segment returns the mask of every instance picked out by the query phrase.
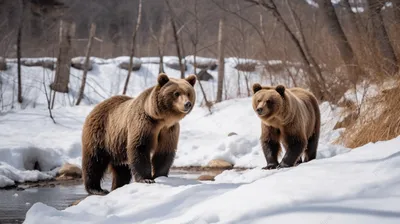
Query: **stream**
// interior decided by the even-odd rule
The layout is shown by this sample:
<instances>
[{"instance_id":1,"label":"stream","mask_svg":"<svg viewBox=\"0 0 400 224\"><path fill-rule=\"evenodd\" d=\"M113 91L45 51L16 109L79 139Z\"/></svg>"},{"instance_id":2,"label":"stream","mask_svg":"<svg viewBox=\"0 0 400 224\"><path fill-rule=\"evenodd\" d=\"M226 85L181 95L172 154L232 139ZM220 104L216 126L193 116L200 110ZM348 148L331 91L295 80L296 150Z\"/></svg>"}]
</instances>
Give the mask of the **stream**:
<instances>
[{"instance_id":1,"label":"stream","mask_svg":"<svg viewBox=\"0 0 400 224\"><path fill-rule=\"evenodd\" d=\"M78 181L76 184L48 186L35 187L22 190L16 189L4 190L0 190L0 224L19 223L24 223L26 213L33 204L40 202L60 210L64 209L71 205L72 203L85 197L87 194L82 183ZM177 177L189 179L195 179L205 173L197 171L189 171L171 170L170 175L172 177ZM102 187L106 189L111 189L111 178L106 178L102 183Z\"/></svg>"}]
</instances>

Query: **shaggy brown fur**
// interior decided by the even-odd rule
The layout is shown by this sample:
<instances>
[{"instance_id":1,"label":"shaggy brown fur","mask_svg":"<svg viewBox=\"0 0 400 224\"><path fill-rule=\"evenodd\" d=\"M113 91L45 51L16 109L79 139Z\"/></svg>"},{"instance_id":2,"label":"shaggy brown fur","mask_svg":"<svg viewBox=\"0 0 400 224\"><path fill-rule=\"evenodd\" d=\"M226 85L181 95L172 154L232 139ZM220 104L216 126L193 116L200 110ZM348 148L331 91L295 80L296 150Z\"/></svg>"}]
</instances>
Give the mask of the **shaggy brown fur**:
<instances>
[{"instance_id":1,"label":"shaggy brown fur","mask_svg":"<svg viewBox=\"0 0 400 224\"><path fill-rule=\"evenodd\" d=\"M262 121L262 133L260 139L264 155L268 165L263 169L273 169L277 168L290 167L302 162L301 154L304 154L304 162L310 161L316 157L318 143L320 130L320 113L318 103L314 95L304 89L298 88L293 88L287 89L281 85L274 87L262 86L257 83L253 85L253 93L252 104L254 110ZM277 157L281 149L280 142L282 142L286 150L286 152L279 165Z\"/></svg>"},{"instance_id":2,"label":"shaggy brown fur","mask_svg":"<svg viewBox=\"0 0 400 224\"><path fill-rule=\"evenodd\" d=\"M88 116L83 127L82 140L82 164L84 184L88 193L103 195L109 192L102 189L100 183L106 169L110 166L113 176L112 190L129 183L133 175L136 182L154 183L154 178L161 176L168 176L169 170L173 162L178 142L179 132L179 121L191 112L196 99L194 88L196 78L193 74L184 79L178 79L170 78L164 74L160 74L156 85L144 91L136 99L126 96L114 96L97 105Z\"/></svg>"}]
</instances>

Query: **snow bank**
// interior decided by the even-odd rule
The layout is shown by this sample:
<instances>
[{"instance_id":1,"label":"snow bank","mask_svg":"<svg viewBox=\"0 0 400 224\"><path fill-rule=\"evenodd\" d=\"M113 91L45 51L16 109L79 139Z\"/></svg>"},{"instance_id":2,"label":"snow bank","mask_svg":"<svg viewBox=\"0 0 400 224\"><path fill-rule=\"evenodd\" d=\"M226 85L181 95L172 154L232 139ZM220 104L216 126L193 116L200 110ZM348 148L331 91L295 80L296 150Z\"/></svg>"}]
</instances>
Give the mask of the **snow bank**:
<instances>
[{"instance_id":1,"label":"snow bank","mask_svg":"<svg viewBox=\"0 0 400 224\"><path fill-rule=\"evenodd\" d=\"M27 213L25 223L145 223L272 223L276 221L286 223L355 223L398 223L400 219L400 199L399 195L400 183L400 151L398 147L400 141L400 137L391 141L369 144L346 153L331 158L315 160L293 168L269 171L258 169L260 168L240 172L226 171L218 176L215 182L200 182L178 178L156 178L156 184L149 185L137 183L131 183L103 197L97 196L90 196L77 205L60 211L41 203L34 204Z\"/></svg>"}]
</instances>

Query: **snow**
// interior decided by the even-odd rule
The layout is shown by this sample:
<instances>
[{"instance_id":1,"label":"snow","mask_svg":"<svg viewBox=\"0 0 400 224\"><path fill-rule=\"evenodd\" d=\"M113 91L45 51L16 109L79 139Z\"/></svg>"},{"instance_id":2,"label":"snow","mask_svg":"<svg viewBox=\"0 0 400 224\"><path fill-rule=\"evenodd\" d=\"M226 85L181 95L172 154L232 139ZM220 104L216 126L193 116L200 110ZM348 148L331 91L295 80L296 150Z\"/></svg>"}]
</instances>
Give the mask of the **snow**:
<instances>
[{"instance_id":1,"label":"snow","mask_svg":"<svg viewBox=\"0 0 400 224\"><path fill-rule=\"evenodd\" d=\"M201 64L215 64L217 63L217 59L202 57L196 56L196 63ZM195 63L194 62L194 56L192 55L190 55L185 57L185 61L186 61L191 64Z\"/></svg>"},{"instance_id":2,"label":"snow","mask_svg":"<svg viewBox=\"0 0 400 224\"><path fill-rule=\"evenodd\" d=\"M157 178L155 184L148 185L133 182L118 189L105 196L90 196L77 205L60 211L41 203L34 204L27 213L25 223L225 223L269 223L273 221L304 223L352 223L356 220L363 223L398 223L400 219L400 167L400 151L397 146L400 142L400 137L389 141L370 144L351 150L340 145L333 144L343 129L333 130L341 115L341 109L324 101L320 105L322 124L317 159L293 168L276 170L261 170L266 164L259 140L261 130L260 121L252 109L251 99L244 90L255 81L267 85L270 81L286 83L285 77L274 76L274 80L265 80L258 69L253 72L240 72L234 68L237 63L266 63L249 59L237 58L226 58L225 101L214 105L211 115L207 109L200 106L203 100L200 88L196 85L197 102L192 112L181 121L181 132L174 166L203 166L213 159L223 159L239 167L250 168L243 171L229 170L217 175L214 182L194 180L191 174ZM45 92L50 93L49 85L53 77L53 71L39 67L22 67L23 92L24 104L16 104L16 65L14 59L7 59L9 70L0 72L1 83L0 88L0 187L11 186L21 182L42 180L53 178L61 165L67 162L81 166L81 130L85 118L97 103L111 96L121 93L127 72L117 66L130 58L124 57L105 59L90 57L94 68L88 72L87 85L82 105L74 106L82 72L71 67L70 94L57 93L53 113L56 124L49 117L48 104ZM157 79L159 57L135 58L143 64L139 71L134 71L129 84L128 95L136 96L144 89L153 85ZM358 86L357 91L346 93L346 98L360 104L363 96L374 96L378 90L376 86L365 87ZM209 100L215 100L217 72L208 70L215 80L202 83ZM186 75L193 73L193 67L189 61L194 57L188 56L186 60ZM169 76L180 77L180 71L165 67L165 71ZM164 56L165 63L178 61L176 57ZM27 58L32 63L39 60L55 60L51 58ZM216 59L199 57L199 62L206 63ZM271 60L268 64L275 65L283 62ZM239 80L241 91L240 95L236 87ZM238 135L228 136L232 131ZM35 164L39 166L39 170L34 170ZM83 60L80 56L74 60ZM244 77L249 78L247 84Z\"/></svg>"},{"instance_id":3,"label":"snow","mask_svg":"<svg viewBox=\"0 0 400 224\"><path fill-rule=\"evenodd\" d=\"M216 182L203 182L172 177L168 178L162 177L156 179L156 184L149 185L138 183L132 183L116 190L105 196L89 196L77 205L60 211L41 203L34 204L27 213L25 223L84 223L272 223L276 221L287 223L378 223L398 223L400 219L400 166L400 151L397 147L400 143L400 137L389 141L370 144L330 158L315 160L292 168L268 171L256 168L245 171L226 171L216 177Z\"/></svg>"},{"instance_id":4,"label":"snow","mask_svg":"<svg viewBox=\"0 0 400 224\"><path fill-rule=\"evenodd\" d=\"M81 131L83 123L93 106L81 106L77 107L58 107L52 111L56 124L50 119L46 108L30 108L0 115L0 134L2 141L0 148L0 180L1 186L13 185L15 181L20 182L48 179L54 176L58 167L67 162L81 166ZM181 123L181 133L176 158L173 166L203 166L213 159L223 159L232 163L237 167L259 167L266 166L259 141L260 131L260 123L251 106L251 98L244 98L225 101L216 105L211 116L206 108L197 106ZM335 123L334 114L325 102L321 105L322 117L322 130L320 150L317 158L327 158L349 150L338 145L325 145L339 136L339 132L331 131ZM35 162L39 164L42 172L33 170ZM234 132L238 134L228 137L229 132Z\"/></svg>"},{"instance_id":5,"label":"snow","mask_svg":"<svg viewBox=\"0 0 400 224\"><path fill-rule=\"evenodd\" d=\"M36 66L30 67L22 66L23 104L16 103L16 82L17 67L14 59L7 59L9 70L0 72L2 84L0 88L0 108L3 113L0 117L0 180L0 187L13 185L17 182L33 181L53 178L60 166L66 162L81 166L81 130L85 118L96 104L107 98L121 93L127 72L117 67L120 63L128 61L129 57L124 56L116 58L106 59L91 57L93 68L88 74L84 100L80 106L74 106L77 92L80 86L82 71L71 67L70 86L70 94L56 93L55 106L52 112L56 125L49 117L48 104L46 93L50 94L49 85L53 78L54 71ZM227 58L225 65L226 76L225 81L226 86L224 96L231 99L215 105L211 115L207 109L198 105L204 101L198 84L196 85L197 101L196 108L181 123L181 134L174 166L203 166L213 159L223 159L229 161L237 167L263 167L265 163L259 142L260 128L260 123L251 106L251 98L247 96L244 76L248 77L250 87L253 82L268 84L268 80L263 81L258 72L240 72L235 69L236 63L252 62L257 64L257 60L238 58ZM135 58L143 63L141 69L133 72L127 94L133 96L138 95L142 90L155 84L158 72L158 64L148 63L158 61L159 57ZM318 158L330 157L348 150L340 146L325 145L339 136L339 132L331 131L336 122L335 110L331 110L326 104L321 104L324 126L321 138L324 138ZM215 100L216 90L217 71L207 71L214 77L213 81L201 82L209 100ZM180 77L180 72L165 66L166 74L175 77ZM54 61L54 58L22 58L33 63L44 60ZM241 96L245 98L237 98L238 91L236 87L238 82L238 75L240 75ZM165 61L177 61L177 57L171 56L164 56ZM188 63L186 74L193 74L193 66ZM210 58L198 57L200 61L206 62L216 60ZM228 137L229 132L234 132L239 135ZM40 165L40 170L34 170L35 163ZM82 61L83 57L77 57L73 59ZM275 80L279 80L279 76L275 76Z\"/></svg>"}]
</instances>

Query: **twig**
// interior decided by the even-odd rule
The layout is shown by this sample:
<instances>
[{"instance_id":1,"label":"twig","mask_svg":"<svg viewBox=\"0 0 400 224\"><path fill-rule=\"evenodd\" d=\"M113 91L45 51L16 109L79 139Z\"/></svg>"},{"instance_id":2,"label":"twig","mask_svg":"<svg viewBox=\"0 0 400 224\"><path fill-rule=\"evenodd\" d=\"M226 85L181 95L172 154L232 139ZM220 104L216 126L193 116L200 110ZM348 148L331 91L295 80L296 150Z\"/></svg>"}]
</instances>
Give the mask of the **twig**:
<instances>
[{"instance_id":1,"label":"twig","mask_svg":"<svg viewBox=\"0 0 400 224\"><path fill-rule=\"evenodd\" d=\"M47 93L47 91L45 83L45 72L44 72L45 70L43 69L43 85L45 94L48 107L49 115L55 125L56 123L56 122L52 114L51 107L51 105L49 97Z\"/></svg>"}]
</instances>

